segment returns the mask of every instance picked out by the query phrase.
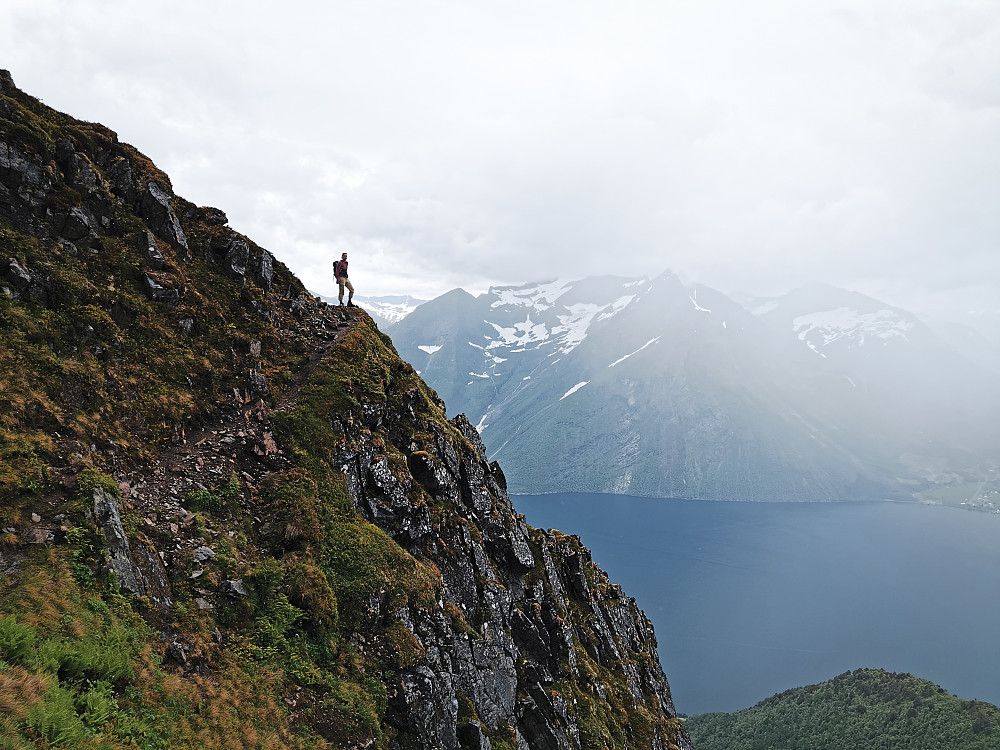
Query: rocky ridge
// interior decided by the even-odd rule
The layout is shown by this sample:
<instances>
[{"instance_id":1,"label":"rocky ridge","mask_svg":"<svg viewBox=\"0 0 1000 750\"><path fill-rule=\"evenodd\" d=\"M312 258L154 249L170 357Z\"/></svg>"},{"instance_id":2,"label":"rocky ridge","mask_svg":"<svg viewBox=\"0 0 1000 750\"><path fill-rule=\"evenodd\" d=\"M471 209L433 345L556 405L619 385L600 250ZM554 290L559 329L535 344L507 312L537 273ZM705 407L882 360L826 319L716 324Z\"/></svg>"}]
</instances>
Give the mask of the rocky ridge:
<instances>
[{"instance_id":1,"label":"rocky ridge","mask_svg":"<svg viewBox=\"0 0 1000 750\"><path fill-rule=\"evenodd\" d=\"M0 471L3 511L0 649L25 697L2 730L5 738L50 741L78 736L78 746L125 747L141 736L149 746L456 748L691 748L676 717L651 625L632 600L595 565L578 538L530 528L512 506L501 467L488 461L480 437L463 416L446 420L443 405L362 311L332 307L312 298L271 254L227 227L223 212L183 202L151 162L102 126L75 121L26 96L4 71L0 75L0 221L3 337L0 352L11 408L4 418ZM55 643L64 651L99 643L87 662L65 656L56 671L28 643ZM59 694L77 708L53 715ZM31 669L50 687L30 692ZM121 655L124 665L101 667Z\"/></svg>"}]
</instances>

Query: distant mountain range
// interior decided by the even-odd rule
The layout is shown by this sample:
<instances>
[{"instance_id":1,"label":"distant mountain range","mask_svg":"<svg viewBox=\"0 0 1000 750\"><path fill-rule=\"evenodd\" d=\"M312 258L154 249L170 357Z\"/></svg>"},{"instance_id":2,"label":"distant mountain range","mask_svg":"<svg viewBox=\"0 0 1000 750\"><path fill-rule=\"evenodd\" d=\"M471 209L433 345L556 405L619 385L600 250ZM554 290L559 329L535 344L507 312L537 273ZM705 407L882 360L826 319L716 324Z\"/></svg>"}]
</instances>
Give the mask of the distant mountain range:
<instances>
[{"instance_id":1,"label":"distant mountain range","mask_svg":"<svg viewBox=\"0 0 1000 750\"><path fill-rule=\"evenodd\" d=\"M480 431L490 455L511 471L513 492L586 491L729 500L777 500L926 499L990 507L996 496L1000 410L991 372L966 358L910 313L857 293L818 284L779 297L738 302L709 287L683 284L675 274L667 273L653 279L592 278L493 288L477 298L458 288L418 307L386 329L399 351L457 412L464 412Z\"/></svg>"},{"instance_id":2,"label":"distant mountain range","mask_svg":"<svg viewBox=\"0 0 1000 750\"><path fill-rule=\"evenodd\" d=\"M405 295L370 296L354 295L354 303L364 309L382 329L399 322L405 317L426 301ZM338 297L320 297L325 302L332 305L338 305Z\"/></svg>"}]
</instances>

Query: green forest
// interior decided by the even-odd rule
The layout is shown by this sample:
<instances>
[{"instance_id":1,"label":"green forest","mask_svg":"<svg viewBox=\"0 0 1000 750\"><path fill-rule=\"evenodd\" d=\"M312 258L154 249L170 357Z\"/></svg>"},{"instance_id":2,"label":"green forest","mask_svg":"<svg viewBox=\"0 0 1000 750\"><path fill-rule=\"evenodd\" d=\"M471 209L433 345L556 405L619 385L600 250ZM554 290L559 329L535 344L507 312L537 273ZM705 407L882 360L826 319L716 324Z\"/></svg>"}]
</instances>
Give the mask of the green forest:
<instances>
[{"instance_id":1,"label":"green forest","mask_svg":"<svg viewBox=\"0 0 1000 750\"><path fill-rule=\"evenodd\" d=\"M958 698L937 685L910 675L877 669L861 669L845 673L827 682L785 691L744 710L731 713L711 713L689 717L685 724L698 750L912 750L984 750L1000 748L1000 709L988 703Z\"/></svg>"}]
</instances>

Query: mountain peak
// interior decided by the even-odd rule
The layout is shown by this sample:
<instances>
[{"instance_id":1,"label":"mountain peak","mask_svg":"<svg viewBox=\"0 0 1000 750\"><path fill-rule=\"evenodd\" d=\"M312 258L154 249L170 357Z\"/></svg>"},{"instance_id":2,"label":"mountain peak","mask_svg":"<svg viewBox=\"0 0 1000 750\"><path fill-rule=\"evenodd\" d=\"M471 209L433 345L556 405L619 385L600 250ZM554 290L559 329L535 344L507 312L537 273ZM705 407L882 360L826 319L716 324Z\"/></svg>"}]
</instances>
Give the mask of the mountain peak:
<instances>
[{"instance_id":1,"label":"mountain peak","mask_svg":"<svg viewBox=\"0 0 1000 750\"><path fill-rule=\"evenodd\" d=\"M988 378L933 336L915 316L874 299L827 284L809 285L781 297L754 301L749 309L705 285L686 286L670 271L651 280L598 277L497 288L461 309L433 300L388 331L398 347L440 393L479 428L490 453L514 468L511 486L518 492L576 491L737 500L815 500L908 497L939 482L976 477L978 456L989 462L989 447L1000 443L990 421L975 417L976 409L998 410ZM925 458L937 466L946 452L951 472L930 472L919 466ZM964 447L943 451L941 441L952 440ZM961 395L946 383L965 382Z\"/></svg>"}]
</instances>

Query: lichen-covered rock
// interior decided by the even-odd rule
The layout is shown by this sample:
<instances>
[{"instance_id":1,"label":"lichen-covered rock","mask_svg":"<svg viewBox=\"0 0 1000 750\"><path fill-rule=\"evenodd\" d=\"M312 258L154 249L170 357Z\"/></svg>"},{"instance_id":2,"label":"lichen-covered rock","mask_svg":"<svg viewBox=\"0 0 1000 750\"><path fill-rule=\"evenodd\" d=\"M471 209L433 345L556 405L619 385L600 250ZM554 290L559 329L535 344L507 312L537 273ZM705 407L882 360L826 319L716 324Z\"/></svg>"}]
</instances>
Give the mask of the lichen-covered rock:
<instances>
[{"instance_id":1,"label":"lichen-covered rock","mask_svg":"<svg viewBox=\"0 0 1000 750\"><path fill-rule=\"evenodd\" d=\"M148 275L144 277L146 295L154 301L163 303L169 305L175 305L179 304L180 298L180 294L179 290L172 288L163 286Z\"/></svg>"},{"instance_id":2,"label":"lichen-covered rock","mask_svg":"<svg viewBox=\"0 0 1000 750\"><path fill-rule=\"evenodd\" d=\"M105 554L108 567L115 575L121 588L138 597L148 596L152 603L161 609L169 607L172 603L169 584L163 565L155 551L145 544L132 545L124 530L116 498L102 487L97 487L93 490L94 516L105 542Z\"/></svg>"},{"instance_id":3,"label":"lichen-covered rock","mask_svg":"<svg viewBox=\"0 0 1000 750\"><path fill-rule=\"evenodd\" d=\"M146 187L139 202L139 214L155 234L175 247L188 253L189 249L186 237L175 212L170 203L171 198L170 193L154 181L150 181Z\"/></svg>"},{"instance_id":4,"label":"lichen-covered rock","mask_svg":"<svg viewBox=\"0 0 1000 750\"><path fill-rule=\"evenodd\" d=\"M160 270L164 268L165 264L165 259L158 247L155 236L149 230L144 230L137 235L136 244L136 248L151 269L156 270Z\"/></svg>"},{"instance_id":5,"label":"lichen-covered rock","mask_svg":"<svg viewBox=\"0 0 1000 750\"><path fill-rule=\"evenodd\" d=\"M257 279L261 288L265 291L270 291L273 283L274 273L274 256L266 250L261 249L257 264Z\"/></svg>"},{"instance_id":6,"label":"lichen-covered rock","mask_svg":"<svg viewBox=\"0 0 1000 750\"><path fill-rule=\"evenodd\" d=\"M247 242L238 236L234 236L229 243L223 264L224 271L229 275L235 278L245 278L250 255L249 246Z\"/></svg>"},{"instance_id":7,"label":"lichen-covered rock","mask_svg":"<svg viewBox=\"0 0 1000 750\"><path fill-rule=\"evenodd\" d=\"M652 626L630 597L611 584L576 537L530 529L511 503L501 469L488 461L479 435L464 416L437 425L422 418L420 401L412 393L402 394L394 404L361 400L360 410L331 415L342 441L334 450L333 465L343 471L353 506L414 556L428 558L440 572L443 595L436 611L409 606L390 615L410 636L420 657L399 672L391 687L387 720L423 748L491 747L491 736L526 749L579 750L592 747L649 748L692 748L676 717L669 689L658 660ZM636 719L620 724L608 720L609 706ZM471 707L471 717L455 709L463 702Z\"/></svg>"}]
</instances>

